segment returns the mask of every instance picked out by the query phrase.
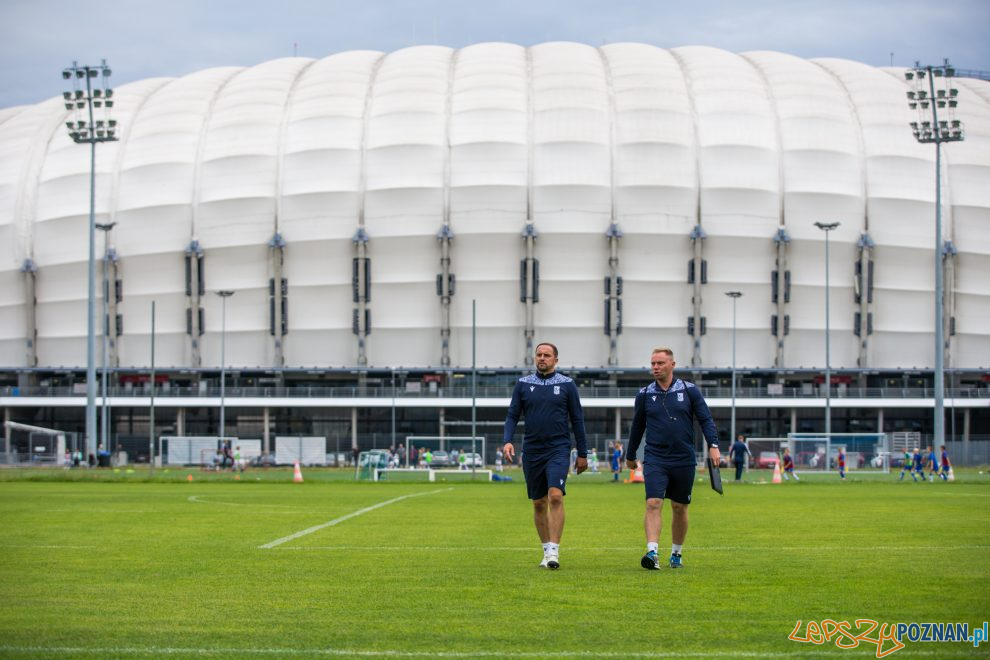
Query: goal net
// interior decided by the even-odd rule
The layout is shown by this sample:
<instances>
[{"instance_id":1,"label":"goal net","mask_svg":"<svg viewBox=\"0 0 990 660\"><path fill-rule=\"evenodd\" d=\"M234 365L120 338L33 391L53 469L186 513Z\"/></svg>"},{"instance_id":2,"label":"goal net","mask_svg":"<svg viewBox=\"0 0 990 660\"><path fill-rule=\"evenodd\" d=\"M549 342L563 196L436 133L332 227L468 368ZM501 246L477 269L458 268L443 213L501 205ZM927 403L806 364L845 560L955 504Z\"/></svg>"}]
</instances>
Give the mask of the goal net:
<instances>
[{"instance_id":1,"label":"goal net","mask_svg":"<svg viewBox=\"0 0 990 660\"><path fill-rule=\"evenodd\" d=\"M400 466L412 468L417 467L426 469L431 468L437 470L451 468L457 468L467 470L482 468L487 464L486 441L485 436L406 436L407 459ZM432 460L429 466L423 460L426 449L430 450ZM415 463L408 457L410 449L416 449L416 459Z\"/></svg>"},{"instance_id":2,"label":"goal net","mask_svg":"<svg viewBox=\"0 0 990 660\"><path fill-rule=\"evenodd\" d=\"M837 459L840 448L845 451L846 471L867 471L889 473L891 460L890 450L887 433L833 433L829 435L812 433L789 433L786 445L794 458L795 470L802 471L834 472L838 470Z\"/></svg>"}]
</instances>

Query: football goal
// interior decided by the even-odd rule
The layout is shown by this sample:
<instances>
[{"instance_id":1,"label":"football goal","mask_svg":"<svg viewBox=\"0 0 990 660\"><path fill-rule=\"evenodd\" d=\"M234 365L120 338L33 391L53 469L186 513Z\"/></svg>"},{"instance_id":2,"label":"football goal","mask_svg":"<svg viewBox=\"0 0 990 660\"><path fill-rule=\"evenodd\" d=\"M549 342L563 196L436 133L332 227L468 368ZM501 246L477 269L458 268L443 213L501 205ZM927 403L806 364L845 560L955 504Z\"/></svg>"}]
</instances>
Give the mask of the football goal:
<instances>
[{"instance_id":1,"label":"football goal","mask_svg":"<svg viewBox=\"0 0 990 660\"><path fill-rule=\"evenodd\" d=\"M484 436L407 436L405 440L407 451L406 459L402 463L402 467L418 467L438 469L453 468L475 469L484 467L486 463L486 440ZM430 450L432 460L430 466L423 463L424 453L426 449ZM417 456L415 464L409 458L409 451L412 447L416 450Z\"/></svg>"},{"instance_id":2,"label":"football goal","mask_svg":"<svg viewBox=\"0 0 990 660\"><path fill-rule=\"evenodd\" d=\"M840 448L844 450L847 471L866 471L890 473L891 457L887 434L883 433L833 433L829 435L822 433L789 433L786 445L794 459L795 469L799 471L811 471L832 472L838 470L837 461Z\"/></svg>"}]
</instances>

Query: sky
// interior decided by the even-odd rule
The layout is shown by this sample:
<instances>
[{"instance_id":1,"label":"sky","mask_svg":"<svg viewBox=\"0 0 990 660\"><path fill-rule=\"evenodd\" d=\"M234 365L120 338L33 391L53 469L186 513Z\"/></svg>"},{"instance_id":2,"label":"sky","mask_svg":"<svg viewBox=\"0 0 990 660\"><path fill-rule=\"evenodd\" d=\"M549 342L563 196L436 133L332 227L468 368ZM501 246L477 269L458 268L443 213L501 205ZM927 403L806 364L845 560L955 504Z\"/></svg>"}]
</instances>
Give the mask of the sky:
<instances>
[{"instance_id":1,"label":"sky","mask_svg":"<svg viewBox=\"0 0 990 660\"><path fill-rule=\"evenodd\" d=\"M713 46L734 52L774 50L806 58L839 57L877 66L941 63L947 57L957 68L990 71L990 0L274 0L85 0L0 0L0 108L42 102L63 92L62 69L74 63L96 65L106 59L115 86L148 78L177 77L215 66L250 66L289 55L317 58L348 50L392 51L415 45L438 44L457 48L485 41L506 41L527 46L549 41L576 41L596 46L619 42L642 42L666 48L693 45Z\"/></svg>"}]
</instances>

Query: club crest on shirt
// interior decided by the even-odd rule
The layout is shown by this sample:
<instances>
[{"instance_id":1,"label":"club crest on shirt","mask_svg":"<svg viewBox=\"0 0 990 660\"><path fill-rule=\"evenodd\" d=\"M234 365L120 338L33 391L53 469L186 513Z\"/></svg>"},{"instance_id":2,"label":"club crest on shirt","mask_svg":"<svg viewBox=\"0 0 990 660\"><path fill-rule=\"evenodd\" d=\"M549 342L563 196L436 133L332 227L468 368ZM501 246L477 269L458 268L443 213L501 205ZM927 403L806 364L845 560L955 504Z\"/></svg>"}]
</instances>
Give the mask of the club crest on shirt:
<instances>
[{"instance_id":1,"label":"club crest on shirt","mask_svg":"<svg viewBox=\"0 0 990 660\"><path fill-rule=\"evenodd\" d=\"M531 392L535 390L535 386L530 386L530 388Z\"/></svg>"},{"instance_id":2,"label":"club crest on shirt","mask_svg":"<svg viewBox=\"0 0 990 660\"><path fill-rule=\"evenodd\" d=\"M677 400L680 402L683 402L684 398L684 396L683 392L679 392L677 396Z\"/></svg>"},{"instance_id":3,"label":"club crest on shirt","mask_svg":"<svg viewBox=\"0 0 990 660\"><path fill-rule=\"evenodd\" d=\"M559 395L560 393L560 387L558 386L554 386L554 395Z\"/></svg>"},{"instance_id":4,"label":"club crest on shirt","mask_svg":"<svg viewBox=\"0 0 990 660\"><path fill-rule=\"evenodd\" d=\"M654 396L653 394L652 399L654 402L657 400L657 396L655 395Z\"/></svg>"}]
</instances>

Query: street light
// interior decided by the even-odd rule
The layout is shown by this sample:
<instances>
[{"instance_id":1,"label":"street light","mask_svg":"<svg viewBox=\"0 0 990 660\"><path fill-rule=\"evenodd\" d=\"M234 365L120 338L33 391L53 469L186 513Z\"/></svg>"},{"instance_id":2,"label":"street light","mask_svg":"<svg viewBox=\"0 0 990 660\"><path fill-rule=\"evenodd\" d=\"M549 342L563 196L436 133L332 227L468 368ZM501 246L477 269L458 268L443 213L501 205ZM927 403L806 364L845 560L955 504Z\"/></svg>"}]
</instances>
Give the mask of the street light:
<instances>
[{"instance_id":1,"label":"street light","mask_svg":"<svg viewBox=\"0 0 990 660\"><path fill-rule=\"evenodd\" d=\"M104 232L104 251L103 266L104 280L102 302L104 323L102 357L102 394L101 417L101 438L105 450L110 451L109 437L108 392L108 350L110 327L108 300L110 294L109 269L109 261L112 259L116 260L116 255L112 253L109 247L109 232L117 223L111 222L106 224L96 223L95 228Z\"/></svg>"},{"instance_id":2,"label":"street light","mask_svg":"<svg viewBox=\"0 0 990 660\"><path fill-rule=\"evenodd\" d=\"M220 440L222 441L226 437L225 430L225 340L226 315L226 299L236 293L232 290L219 290L215 292L222 300L222 321L221 344L221 361L220 408Z\"/></svg>"},{"instance_id":3,"label":"street light","mask_svg":"<svg viewBox=\"0 0 990 660\"><path fill-rule=\"evenodd\" d=\"M724 294L728 296L732 299L732 376L731 389L732 395L731 412L730 435L729 443L734 442L736 437L736 305L737 299L743 295L740 291L729 291Z\"/></svg>"},{"instance_id":4,"label":"street light","mask_svg":"<svg viewBox=\"0 0 990 660\"><path fill-rule=\"evenodd\" d=\"M918 111L918 120L910 123L915 137L921 144L935 144L936 217L935 222L935 374L934 448L944 444L944 310L943 257L945 250L942 239L941 206L941 143L962 141L964 137L962 123L954 118L957 105L958 90L949 86L949 81L956 73L946 58L941 66L922 66L916 62L915 68L905 71L905 78L913 83L914 89L907 92L910 108ZM944 79L943 89L935 90L935 77ZM948 119L938 120L938 109L947 110ZM926 120L929 109L931 113L931 121ZM924 90L926 77L928 90Z\"/></svg>"},{"instance_id":5,"label":"street light","mask_svg":"<svg viewBox=\"0 0 990 660\"><path fill-rule=\"evenodd\" d=\"M829 296L829 232L837 228L841 224L838 222L828 223L817 222L813 224L825 233L825 312L826 318L825 341L826 363L825 388L826 394L825 429L826 441L830 446L831 436L830 394L831 386L830 359L830 319Z\"/></svg>"},{"instance_id":6,"label":"street light","mask_svg":"<svg viewBox=\"0 0 990 660\"><path fill-rule=\"evenodd\" d=\"M100 142L116 141L116 121L109 118L110 110L113 106L113 90L108 87L108 79L112 73L103 59L100 66L79 66L76 62L62 71L63 80L72 80L72 89L64 92L65 109L72 113L73 121L66 121L69 137L76 143L87 143L91 146L90 163L90 198L88 232L88 258L87 275L88 283L87 306L87 377L86 440L87 454L95 454L96 428L95 311L95 165L96 144ZM102 109L103 119L94 120L94 108ZM84 110L88 113L88 120L80 119ZM101 82L93 83L97 76L101 77Z\"/></svg>"}]
</instances>

